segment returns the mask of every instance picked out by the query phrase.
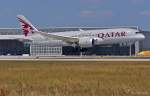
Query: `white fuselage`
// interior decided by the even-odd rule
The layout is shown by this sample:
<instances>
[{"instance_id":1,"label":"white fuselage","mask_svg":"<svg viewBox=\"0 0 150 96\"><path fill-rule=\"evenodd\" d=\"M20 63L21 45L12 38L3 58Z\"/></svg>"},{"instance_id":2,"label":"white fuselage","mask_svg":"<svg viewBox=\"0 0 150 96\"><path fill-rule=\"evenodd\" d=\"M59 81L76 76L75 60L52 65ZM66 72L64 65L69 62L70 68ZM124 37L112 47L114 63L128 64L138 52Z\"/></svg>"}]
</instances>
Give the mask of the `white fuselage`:
<instances>
[{"instance_id":1,"label":"white fuselage","mask_svg":"<svg viewBox=\"0 0 150 96\"><path fill-rule=\"evenodd\" d=\"M115 44L130 42L135 42L143 39L146 37L141 33L139 33L139 30L130 28L113 28L115 29L111 28L113 29L101 29L97 30L75 31L60 32L50 33L51 34L62 36L69 37L79 38L79 42L77 42L78 45L82 47L92 47L92 45L110 44ZM33 40L35 42L48 42L53 46L74 46L74 44L68 43L61 40L50 39L43 36L39 34L38 34L34 33L36 34L31 35L25 38L28 39Z\"/></svg>"}]
</instances>

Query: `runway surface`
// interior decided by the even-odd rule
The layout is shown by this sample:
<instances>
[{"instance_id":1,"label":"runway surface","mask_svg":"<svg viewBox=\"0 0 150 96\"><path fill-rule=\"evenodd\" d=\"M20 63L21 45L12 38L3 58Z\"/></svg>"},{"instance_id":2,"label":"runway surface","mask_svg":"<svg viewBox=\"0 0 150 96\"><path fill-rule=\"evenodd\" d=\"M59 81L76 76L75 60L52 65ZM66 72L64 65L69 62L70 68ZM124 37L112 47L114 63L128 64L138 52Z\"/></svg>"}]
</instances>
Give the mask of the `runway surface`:
<instances>
[{"instance_id":1,"label":"runway surface","mask_svg":"<svg viewBox=\"0 0 150 96\"><path fill-rule=\"evenodd\" d=\"M23 61L150 61L150 57L126 57L128 56L124 57L116 57L118 56L112 57L107 57L91 56L80 56L82 57L78 56L63 56L59 57L61 56L51 57L43 57L27 56L0 56L0 60L8 60Z\"/></svg>"}]
</instances>

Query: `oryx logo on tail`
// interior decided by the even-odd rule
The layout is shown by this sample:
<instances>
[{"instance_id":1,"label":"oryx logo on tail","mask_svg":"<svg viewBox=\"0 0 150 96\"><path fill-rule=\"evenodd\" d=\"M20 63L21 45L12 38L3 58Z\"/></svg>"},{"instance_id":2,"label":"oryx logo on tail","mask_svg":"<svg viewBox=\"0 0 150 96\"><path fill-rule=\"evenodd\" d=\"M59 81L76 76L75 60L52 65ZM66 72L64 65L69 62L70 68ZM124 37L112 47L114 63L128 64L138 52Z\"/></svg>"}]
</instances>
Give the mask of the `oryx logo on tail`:
<instances>
[{"instance_id":1,"label":"oryx logo on tail","mask_svg":"<svg viewBox=\"0 0 150 96\"><path fill-rule=\"evenodd\" d=\"M30 31L31 33L31 30L33 30L31 26L29 26L26 22L19 18L18 18L20 22L21 26L22 29L25 36L27 36Z\"/></svg>"},{"instance_id":2,"label":"oryx logo on tail","mask_svg":"<svg viewBox=\"0 0 150 96\"><path fill-rule=\"evenodd\" d=\"M38 31L26 18L22 15L18 15L17 17L21 25L21 27L25 36L28 36L29 32Z\"/></svg>"}]
</instances>

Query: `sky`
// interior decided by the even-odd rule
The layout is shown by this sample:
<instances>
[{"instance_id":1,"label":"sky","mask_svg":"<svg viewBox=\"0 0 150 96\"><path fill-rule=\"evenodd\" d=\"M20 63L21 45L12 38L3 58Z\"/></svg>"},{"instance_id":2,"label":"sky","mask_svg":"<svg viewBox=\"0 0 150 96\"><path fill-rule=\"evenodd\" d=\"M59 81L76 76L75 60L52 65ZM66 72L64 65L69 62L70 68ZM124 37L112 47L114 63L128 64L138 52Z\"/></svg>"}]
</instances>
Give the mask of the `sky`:
<instances>
[{"instance_id":1,"label":"sky","mask_svg":"<svg viewBox=\"0 0 150 96\"><path fill-rule=\"evenodd\" d=\"M21 14L25 16L36 26L41 28L44 27L107 27L128 26L139 26L141 29L146 30L150 30L150 0L0 0L0 28L2 27L7 28L11 27L12 28L20 27L18 22L16 18L16 15Z\"/></svg>"}]
</instances>

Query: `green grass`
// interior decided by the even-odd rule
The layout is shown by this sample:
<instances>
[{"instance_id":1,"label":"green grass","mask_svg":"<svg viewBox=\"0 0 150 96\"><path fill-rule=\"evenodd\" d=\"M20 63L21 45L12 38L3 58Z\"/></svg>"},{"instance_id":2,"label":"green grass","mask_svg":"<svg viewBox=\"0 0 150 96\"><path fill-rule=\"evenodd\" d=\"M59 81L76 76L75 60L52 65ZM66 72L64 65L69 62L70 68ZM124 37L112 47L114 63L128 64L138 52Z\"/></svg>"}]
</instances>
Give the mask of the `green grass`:
<instances>
[{"instance_id":1,"label":"green grass","mask_svg":"<svg viewBox=\"0 0 150 96\"><path fill-rule=\"evenodd\" d=\"M0 96L149 96L150 94L150 62L70 62L44 61L0 61Z\"/></svg>"}]
</instances>

